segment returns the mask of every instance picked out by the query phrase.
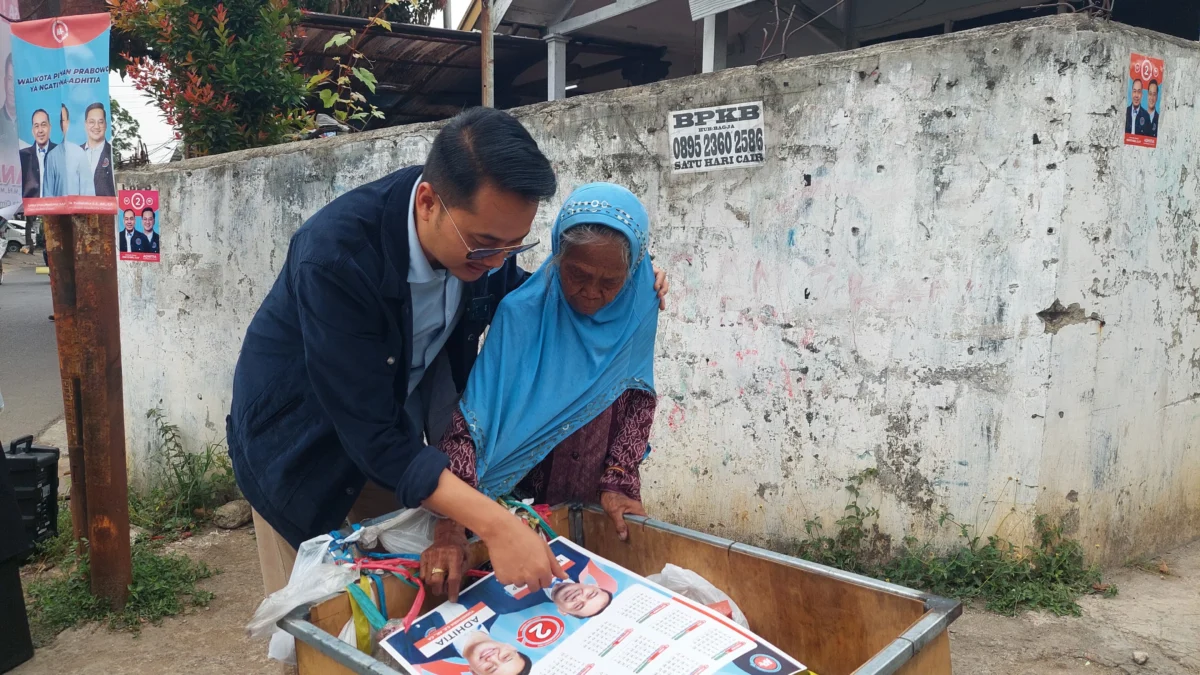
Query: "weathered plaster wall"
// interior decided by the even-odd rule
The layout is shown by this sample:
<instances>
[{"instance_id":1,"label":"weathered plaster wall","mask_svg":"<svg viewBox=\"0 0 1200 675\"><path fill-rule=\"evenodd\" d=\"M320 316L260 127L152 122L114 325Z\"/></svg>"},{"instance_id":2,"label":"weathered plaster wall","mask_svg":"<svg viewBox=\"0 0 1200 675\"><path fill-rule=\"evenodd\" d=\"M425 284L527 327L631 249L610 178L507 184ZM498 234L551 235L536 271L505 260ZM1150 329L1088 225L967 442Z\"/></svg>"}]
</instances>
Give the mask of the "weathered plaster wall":
<instances>
[{"instance_id":1,"label":"weathered plaster wall","mask_svg":"<svg viewBox=\"0 0 1200 675\"><path fill-rule=\"evenodd\" d=\"M820 516L828 525L843 514L846 478L870 467L880 474L865 490L886 535L953 536L936 528L939 513L1022 540L1035 511L1067 517L1068 529L1109 561L1200 537L1200 285L1195 218L1200 152L1196 44L1068 16L771 64L517 110L557 166L562 192L538 214L541 231L569 189L599 178L624 183L643 197L653 218L656 259L673 277L670 308L661 320L657 372L661 402L645 479L648 508L663 519L751 541L783 543L802 535L805 520ZM194 443L222 438L239 338L283 261L289 236L302 221L336 194L422 158L437 127L426 125L198 160L122 176L123 182L162 190L164 263L120 265L127 431L134 466L142 466L153 435L142 413L159 404ZM669 171L666 123L669 110L763 99L769 158L765 168L676 176ZM1124 75L1132 50L1166 58L1168 71L1159 149L1123 146ZM1037 314L1057 301L1083 310L1052 317L1053 334Z\"/></svg>"}]
</instances>

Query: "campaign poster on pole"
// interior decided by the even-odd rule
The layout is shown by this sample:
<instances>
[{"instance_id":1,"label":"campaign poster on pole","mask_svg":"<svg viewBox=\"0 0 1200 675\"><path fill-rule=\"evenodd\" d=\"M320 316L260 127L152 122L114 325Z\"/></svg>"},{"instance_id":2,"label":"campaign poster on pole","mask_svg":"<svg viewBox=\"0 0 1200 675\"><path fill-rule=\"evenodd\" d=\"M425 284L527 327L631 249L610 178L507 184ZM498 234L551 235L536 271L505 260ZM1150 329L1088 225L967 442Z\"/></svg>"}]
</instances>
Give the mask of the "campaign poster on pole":
<instances>
[{"instance_id":1,"label":"campaign poster on pole","mask_svg":"<svg viewBox=\"0 0 1200 675\"><path fill-rule=\"evenodd\" d=\"M117 246L119 261L160 262L160 203L158 190L121 190L118 194L119 211L117 219Z\"/></svg>"},{"instance_id":2,"label":"campaign poster on pole","mask_svg":"<svg viewBox=\"0 0 1200 675\"><path fill-rule=\"evenodd\" d=\"M501 585L491 574L460 594L458 603L446 602L404 630L401 622L392 622L379 633L380 645L404 670L419 675L796 675L809 672L803 665L713 608L702 606L630 572L560 537L549 544L568 578L541 592Z\"/></svg>"},{"instance_id":3,"label":"campaign poster on pole","mask_svg":"<svg viewBox=\"0 0 1200 675\"><path fill-rule=\"evenodd\" d=\"M1164 60L1133 53L1131 57L1126 88L1126 104L1124 116L1125 144L1152 148L1156 148L1159 134L1159 124L1163 98L1162 90L1165 73Z\"/></svg>"},{"instance_id":4,"label":"campaign poster on pole","mask_svg":"<svg viewBox=\"0 0 1200 675\"><path fill-rule=\"evenodd\" d=\"M0 107L0 216L10 220L20 208L22 199L20 166L18 152L19 148L16 122L17 118L14 71L12 52L12 31L8 17L18 17L19 13L17 0L0 0L0 43L0 59L4 63L3 89L0 93L3 103Z\"/></svg>"},{"instance_id":5,"label":"campaign poster on pole","mask_svg":"<svg viewBox=\"0 0 1200 675\"><path fill-rule=\"evenodd\" d=\"M110 21L108 13L65 17L17 23L12 25L17 125L22 192L25 214L115 213L117 206L109 90L108 86Z\"/></svg>"}]
</instances>

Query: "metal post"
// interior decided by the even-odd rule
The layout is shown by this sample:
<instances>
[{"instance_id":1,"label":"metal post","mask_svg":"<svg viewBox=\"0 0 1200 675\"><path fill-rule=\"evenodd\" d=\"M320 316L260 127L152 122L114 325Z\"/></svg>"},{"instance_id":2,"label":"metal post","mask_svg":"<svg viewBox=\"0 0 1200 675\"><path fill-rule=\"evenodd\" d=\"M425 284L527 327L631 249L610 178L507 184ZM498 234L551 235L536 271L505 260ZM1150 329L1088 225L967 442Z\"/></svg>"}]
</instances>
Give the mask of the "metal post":
<instances>
[{"instance_id":1,"label":"metal post","mask_svg":"<svg viewBox=\"0 0 1200 675\"><path fill-rule=\"evenodd\" d=\"M450 0L443 0L444 3L442 11L442 24L445 29L453 29L452 22Z\"/></svg>"},{"instance_id":2,"label":"metal post","mask_svg":"<svg viewBox=\"0 0 1200 675\"><path fill-rule=\"evenodd\" d=\"M132 580L122 376L114 215L49 215L43 218L49 266L71 470L71 503L74 535L88 540L91 592L119 609L124 607ZM61 0L61 16L107 12L104 0Z\"/></svg>"},{"instance_id":3,"label":"metal post","mask_svg":"<svg viewBox=\"0 0 1200 675\"><path fill-rule=\"evenodd\" d=\"M494 43L491 16L493 4L492 0L484 0L481 10L481 36L482 106L489 107L494 107Z\"/></svg>"},{"instance_id":4,"label":"metal post","mask_svg":"<svg viewBox=\"0 0 1200 675\"><path fill-rule=\"evenodd\" d=\"M562 100L566 98L566 76L567 56L566 49L569 39L566 35L558 34L551 34L544 38L547 44L548 51L547 72L547 81L548 85L547 96L548 101Z\"/></svg>"},{"instance_id":5,"label":"metal post","mask_svg":"<svg viewBox=\"0 0 1200 675\"><path fill-rule=\"evenodd\" d=\"M725 69L728 49L727 37L728 21L728 11L724 11L703 18L702 67L702 72L709 73Z\"/></svg>"},{"instance_id":6,"label":"metal post","mask_svg":"<svg viewBox=\"0 0 1200 675\"><path fill-rule=\"evenodd\" d=\"M856 29L857 23L856 0L844 0L838 9L838 15L840 19L840 27L843 33L843 49L856 49L859 45Z\"/></svg>"}]
</instances>

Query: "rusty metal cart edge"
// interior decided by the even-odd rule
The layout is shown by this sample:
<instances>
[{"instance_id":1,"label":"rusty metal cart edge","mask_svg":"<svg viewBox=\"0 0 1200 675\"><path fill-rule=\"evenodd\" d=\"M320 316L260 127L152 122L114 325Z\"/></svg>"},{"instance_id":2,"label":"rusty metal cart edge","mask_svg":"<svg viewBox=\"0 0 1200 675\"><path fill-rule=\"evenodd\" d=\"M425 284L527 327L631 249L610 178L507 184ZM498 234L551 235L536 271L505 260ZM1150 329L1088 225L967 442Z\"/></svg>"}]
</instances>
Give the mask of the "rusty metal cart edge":
<instances>
[{"instance_id":1,"label":"rusty metal cart edge","mask_svg":"<svg viewBox=\"0 0 1200 675\"><path fill-rule=\"evenodd\" d=\"M962 614L962 605L957 601L785 555L645 517L626 516L626 521L654 530L750 556L838 581L922 602L926 611L920 619L854 671L852 675L893 675L911 660L927 645L942 634ZM343 642L336 636L322 630L309 621L309 607L299 607L277 623L280 628L352 672L362 675L412 675L394 669ZM583 520L583 512L603 513L597 506L570 505L568 514L569 538L578 545L586 547ZM370 522L377 522L391 516L385 516Z\"/></svg>"}]
</instances>

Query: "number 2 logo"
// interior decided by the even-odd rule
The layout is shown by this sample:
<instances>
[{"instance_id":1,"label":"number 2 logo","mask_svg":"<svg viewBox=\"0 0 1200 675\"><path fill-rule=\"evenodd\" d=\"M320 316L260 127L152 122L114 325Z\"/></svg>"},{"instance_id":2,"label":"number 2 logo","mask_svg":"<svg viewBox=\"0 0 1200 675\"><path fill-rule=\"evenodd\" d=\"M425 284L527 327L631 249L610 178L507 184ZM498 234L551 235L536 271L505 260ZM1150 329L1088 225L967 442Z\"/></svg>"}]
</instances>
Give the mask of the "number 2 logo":
<instances>
[{"instance_id":1,"label":"number 2 logo","mask_svg":"<svg viewBox=\"0 0 1200 675\"><path fill-rule=\"evenodd\" d=\"M565 624L560 618L546 615L533 618L522 624L517 633L518 641L529 648L540 648L556 642L565 632Z\"/></svg>"}]
</instances>

